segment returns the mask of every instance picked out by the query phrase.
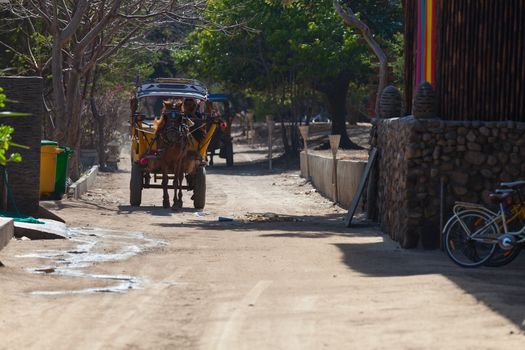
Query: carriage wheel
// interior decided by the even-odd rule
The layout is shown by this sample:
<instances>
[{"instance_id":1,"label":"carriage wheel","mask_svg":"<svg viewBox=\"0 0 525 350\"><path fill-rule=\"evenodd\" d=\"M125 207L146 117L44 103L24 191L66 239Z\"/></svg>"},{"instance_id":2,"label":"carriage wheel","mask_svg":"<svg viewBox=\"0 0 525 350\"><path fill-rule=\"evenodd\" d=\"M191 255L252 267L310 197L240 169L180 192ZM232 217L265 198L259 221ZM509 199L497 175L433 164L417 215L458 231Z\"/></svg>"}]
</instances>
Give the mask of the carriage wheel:
<instances>
[{"instance_id":1,"label":"carriage wheel","mask_svg":"<svg viewBox=\"0 0 525 350\"><path fill-rule=\"evenodd\" d=\"M134 162L132 164L130 184L130 206L140 206L141 203L142 191L143 174L142 169L139 165Z\"/></svg>"},{"instance_id":2,"label":"carriage wheel","mask_svg":"<svg viewBox=\"0 0 525 350\"><path fill-rule=\"evenodd\" d=\"M226 165L229 167L233 166L233 146L232 142L229 142L226 146Z\"/></svg>"},{"instance_id":3,"label":"carriage wheel","mask_svg":"<svg viewBox=\"0 0 525 350\"><path fill-rule=\"evenodd\" d=\"M206 195L206 172L204 166L199 166L195 168L194 191L193 198L194 204L195 209L203 209L205 205Z\"/></svg>"}]
</instances>

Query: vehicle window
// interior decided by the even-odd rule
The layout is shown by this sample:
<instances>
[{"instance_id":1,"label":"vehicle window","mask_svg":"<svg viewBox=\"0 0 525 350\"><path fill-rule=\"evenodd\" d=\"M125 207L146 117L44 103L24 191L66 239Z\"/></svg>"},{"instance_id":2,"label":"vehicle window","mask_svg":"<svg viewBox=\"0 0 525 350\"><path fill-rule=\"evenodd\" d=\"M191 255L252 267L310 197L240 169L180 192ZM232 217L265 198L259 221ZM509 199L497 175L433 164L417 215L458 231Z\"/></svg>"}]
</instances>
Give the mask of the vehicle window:
<instances>
[{"instance_id":1,"label":"vehicle window","mask_svg":"<svg viewBox=\"0 0 525 350\"><path fill-rule=\"evenodd\" d=\"M218 112L219 115L224 115L225 109L224 103L222 102L213 102L213 110Z\"/></svg>"},{"instance_id":2,"label":"vehicle window","mask_svg":"<svg viewBox=\"0 0 525 350\"><path fill-rule=\"evenodd\" d=\"M148 119L153 119L156 117L160 116L160 113L163 106L163 97L149 96L151 97L144 97L139 99L139 103L138 112L143 115Z\"/></svg>"}]
</instances>

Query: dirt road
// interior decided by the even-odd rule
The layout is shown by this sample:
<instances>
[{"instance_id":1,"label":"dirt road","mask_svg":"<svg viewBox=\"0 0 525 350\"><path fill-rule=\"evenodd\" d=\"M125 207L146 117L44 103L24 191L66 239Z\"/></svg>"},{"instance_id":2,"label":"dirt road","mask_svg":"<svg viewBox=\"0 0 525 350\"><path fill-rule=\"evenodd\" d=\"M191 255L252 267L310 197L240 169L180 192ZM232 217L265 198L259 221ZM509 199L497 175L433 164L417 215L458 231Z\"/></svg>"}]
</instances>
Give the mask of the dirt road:
<instances>
[{"instance_id":1,"label":"dirt road","mask_svg":"<svg viewBox=\"0 0 525 350\"><path fill-rule=\"evenodd\" d=\"M522 348L525 341L522 326L525 316L525 284L522 257L507 268L467 270L455 266L439 251L403 250L373 227L345 228L342 221L344 211L318 194L293 171L268 172L260 162L263 153L249 148L237 149L235 168L229 169L220 164L208 170L207 208L201 213L192 209L188 193L181 213L163 209L160 190L145 190L141 208L131 208L128 204L129 172L125 169L118 173L99 175L95 189L81 199L47 203L48 207L67 220L72 228L70 241L13 241L0 254L4 267L0 268L0 349L390 349L474 349ZM218 216L233 217L234 221L218 221Z\"/></svg>"}]
</instances>

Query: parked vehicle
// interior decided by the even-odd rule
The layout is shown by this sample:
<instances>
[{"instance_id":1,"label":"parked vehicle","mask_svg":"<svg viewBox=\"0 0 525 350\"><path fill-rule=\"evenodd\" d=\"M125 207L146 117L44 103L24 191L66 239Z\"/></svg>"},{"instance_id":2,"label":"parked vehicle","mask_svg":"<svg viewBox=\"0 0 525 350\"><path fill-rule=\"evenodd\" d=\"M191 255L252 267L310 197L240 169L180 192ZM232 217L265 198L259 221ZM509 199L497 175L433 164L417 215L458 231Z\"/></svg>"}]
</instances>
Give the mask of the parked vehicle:
<instances>
[{"instance_id":1,"label":"parked vehicle","mask_svg":"<svg viewBox=\"0 0 525 350\"><path fill-rule=\"evenodd\" d=\"M465 267L475 267L483 265L490 266L501 266L509 263L516 258L525 244L525 203L522 195L521 188L525 187L525 181L517 181L513 182L505 182L500 184L502 188L491 194L491 200L499 207L496 211L478 204L459 202L454 206L453 214L443 229L443 238L445 250L450 258L459 265Z\"/></svg>"},{"instance_id":2,"label":"parked vehicle","mask_svg":"<svg viewBox=\"0 0 525 350\"><path fill-rule=\"evenodd\" d=\"M328 113L327 113L323 111L316 115L311 118L310 122L313 123L322 123L331 122Z\"/></svg>"},{"instance_id":3,"label":"parked vehicle","mask_svg":"<svg viewBox=\"0 0 525 350\"><path fill-rule=\"evenodd\" d=\"M212 113L215 113L217 117L226 122L226 128L217 128L208 147L209 164L212 165L214 164L213 158L217 150L219 150L219 157L226 160L226 165L230 167L233 166L234 161L233 159L234 155L233 148L233 140L231 134L231 127L234 116L230 100L228 98L225 94L208 94L208 102L211 103Z\"/></svg>"}]
</instances>

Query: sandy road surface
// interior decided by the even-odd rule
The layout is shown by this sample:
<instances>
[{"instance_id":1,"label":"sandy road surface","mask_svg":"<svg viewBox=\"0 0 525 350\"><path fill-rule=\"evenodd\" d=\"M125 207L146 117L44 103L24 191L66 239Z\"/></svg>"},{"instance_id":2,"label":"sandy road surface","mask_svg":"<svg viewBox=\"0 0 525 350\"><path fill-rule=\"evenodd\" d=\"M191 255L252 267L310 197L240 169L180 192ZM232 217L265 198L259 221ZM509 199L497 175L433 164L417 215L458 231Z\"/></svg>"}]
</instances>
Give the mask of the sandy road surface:
<instances>
[{"instance_id":1,"label":"sandy road surface","mask_svg":"<svg viewBox=\"0 0 525 350\"><path fill-rule=\"evenodd\" d=\"M255 150L245 148L235 159L241 164L230 170L220 165L208 169L208 200L204 214L195 214L187 194L184 211L175 213L161 208L160 190L144 190L143 206L135 209L128 206L129 171L100 175L94 190L82 200L47 203L74 228L71 241L13 241L0 254L0 260L7 266L0 269L0 349L383 349L521 349L525 341L521 327L525 316L525 260L521 258L506 268L467 270L456 267L439 251L404 251L372 227L344 228L341 220L344 210L334 206L304 183L295 171L268 173L257 161L263 156ZM231 222L218 222L218 215L236 218Z\"/></svg>"}]
</instances>

